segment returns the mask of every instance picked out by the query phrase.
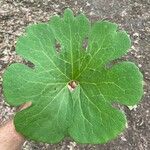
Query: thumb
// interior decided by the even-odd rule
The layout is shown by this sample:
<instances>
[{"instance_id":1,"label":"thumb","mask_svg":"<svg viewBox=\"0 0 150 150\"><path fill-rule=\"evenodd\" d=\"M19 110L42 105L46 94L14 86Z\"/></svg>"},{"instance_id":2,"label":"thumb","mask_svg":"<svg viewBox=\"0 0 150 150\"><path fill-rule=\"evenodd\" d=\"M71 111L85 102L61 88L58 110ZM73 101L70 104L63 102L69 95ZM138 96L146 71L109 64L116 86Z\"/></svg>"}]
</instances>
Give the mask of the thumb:
<instances>
[{"instance_id":1,"label":"thumb","mask_svg":"<svg viewBox=\"0 0 150 150\"><path fill-rule=\"evenodd\" d=\"M18 111L24 110L25 109L31 106L32 104L32 102L30 101L28 102L27 102L21 105L18 109Z\"/></svg>"}]
</instances>

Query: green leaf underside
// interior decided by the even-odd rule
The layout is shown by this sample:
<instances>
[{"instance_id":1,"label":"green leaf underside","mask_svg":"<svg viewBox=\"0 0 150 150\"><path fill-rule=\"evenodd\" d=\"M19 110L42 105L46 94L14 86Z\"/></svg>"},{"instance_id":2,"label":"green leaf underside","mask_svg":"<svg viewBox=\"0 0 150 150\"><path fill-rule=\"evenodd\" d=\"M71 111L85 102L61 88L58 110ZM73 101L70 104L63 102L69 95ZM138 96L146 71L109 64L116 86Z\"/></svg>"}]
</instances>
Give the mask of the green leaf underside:
<instances>
[{"instance_id":1,"label":"green leaf underside","mask_svg":"<svg viewBox=\"0 0 150 150\"><path fill-rule=\"evenodd\" d=\"M134 105L140 100L143 93L142 79L142 75L134 64L130 62L123 62L115 64L111 67L106 66L113 60L119 58L128 52L131 45L130 40L126 33L123 31L118 31L116 24L105 21L100 21L91 25L87 18L82 14L74 17L72 11L68 9L64 13L64 17L54 16L49 22L30 26L27 29L26 34L19 38L16 48L16 52L25 59L32 62L35 66L33 69L23 64L16 63L9 66L4 75L3 87L4 89L4 94L8 103L14 106L18 106L28 101L32 101L32 106L16 114L15 119L15 124L17 131L21 133L27 138L48 143L55 143L59 142L65 137L70 137L79 143L89 143L93 144L98 143L105 143L114 138L124 130L126 122L125 114L112 106L113 103L118 103L129 106ZM71 92L68 88L68 83L71 81L76 81L77 85L75 89ZM60 44L60 51L57 50L56 43ZM86 39L87 41L87 47L82 46Z\"/></svg>"}]
</instances>

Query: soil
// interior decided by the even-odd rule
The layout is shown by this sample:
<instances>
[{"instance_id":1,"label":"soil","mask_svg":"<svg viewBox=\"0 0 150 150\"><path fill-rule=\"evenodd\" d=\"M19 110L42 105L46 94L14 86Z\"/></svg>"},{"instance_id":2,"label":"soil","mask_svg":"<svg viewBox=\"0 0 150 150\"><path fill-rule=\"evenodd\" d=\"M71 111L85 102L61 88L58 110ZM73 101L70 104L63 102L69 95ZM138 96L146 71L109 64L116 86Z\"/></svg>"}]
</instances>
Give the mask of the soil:
<instances>
[{"instance_id":1,"label":"soil","mask_svg":"<svg viewBox=\"0 0 150 150\"><path fill-rule=\"evenodd\" d=\"M69 140L65 140L59 144L53 145L45 144L41 143L37 143L33 141L26 141L23 146L22 150L150 150L150 110L149 112L150 105L150 0L90 0L89 1L85 0L18 0L0 0L0 124L6 121L14 115L17 109L10 106L4 102L4 98L2 92L2 75L7 66L15 62L24 62L20 57L16 55L15 50L15 46L17 38L23 33L26 26L33 23L44 22L48 20L52 16L55 14L62 14L65 8L67 7L71 8L77 15L80 12L84 12L89 18L92 22L98 20L104 19L109 20L113 22L118 23L121 29L125 29L131 37L132 41L132 46L131 50L123 59L129 60L137 64L144 76L144 95L141 103L134 107L130 108L123 106L123 108L127 116L128 122L128 128L116 139L106 144L102 145L79 145L74 142Z\"/></svg>"}]
</instances>

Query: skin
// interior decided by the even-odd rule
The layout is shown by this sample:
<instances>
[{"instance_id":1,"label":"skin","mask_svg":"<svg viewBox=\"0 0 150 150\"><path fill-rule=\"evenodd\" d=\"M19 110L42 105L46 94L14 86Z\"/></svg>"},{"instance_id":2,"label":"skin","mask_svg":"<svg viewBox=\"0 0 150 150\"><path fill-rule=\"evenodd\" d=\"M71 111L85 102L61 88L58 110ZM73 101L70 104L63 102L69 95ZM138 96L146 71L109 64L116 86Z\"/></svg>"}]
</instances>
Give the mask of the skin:
<instances>
[{"instance_id":1,"label":"skin","mask_svg":"<svg viewBox=\"0 0 150 150\"><path fill-rule=\"evenodd\" d=\"M13 122L13 120L12 120L10 121L9 121L0 128L0 150L21 150L22 144L23 144L25 139L24 138L23 136L16 132Z\"/></svg>"},{"instance_id":2,"label":"skin","mask_svg":"<svg viewBox=\"0 0 150 150\"><path fill-rule=\"evenodd\" d=\"M13 119L9 121L0 127L0 150L21 150L21 148L25 140L25 138L15 130L15 125L14 127ZM25 109L30 106L31 106L31 102L29 102L25 104L18 109L21 110Z\"/></svg>"}]
</instances>

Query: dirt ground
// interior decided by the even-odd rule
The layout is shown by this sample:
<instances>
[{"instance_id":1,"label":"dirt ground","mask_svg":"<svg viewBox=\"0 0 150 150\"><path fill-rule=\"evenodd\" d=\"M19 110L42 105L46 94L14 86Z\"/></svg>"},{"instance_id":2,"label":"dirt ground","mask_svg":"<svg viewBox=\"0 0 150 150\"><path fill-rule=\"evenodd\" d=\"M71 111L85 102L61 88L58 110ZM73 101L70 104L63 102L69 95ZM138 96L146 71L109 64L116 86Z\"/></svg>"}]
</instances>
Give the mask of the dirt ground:
<instances>
[{"instance_id":1,"label":"dirt ground","mask_svg":"<svg viewBox=\"0 0 150 150\"><path fill-rule=\"evenodd\" d=\"M26 141L23 146L22 150L150 150L150 82L150 1L148 0L81 0L13 0L0 0L0 124L6 121L16 113L16 108L13 108L4 102L4 98L2 92L2 75L4 71L7 66L14 62L24 62L21 58L15 54L15 44L18 37L20 35L24 32L24 29L27 25L38 22L44 22L48 20L52 15L57 14L62 14L64 9L67 7L71 8L75 13L83 12L93 21L100 19L105 19L119 24L120 28L124 29L130 34L132 41L132 51L123 58L131 61L136 63L139 67L144 76L144 94L143 99L140 104L131 109L124 106L123 108L127 116L128 122L128 127L121 136L114 140L106 144L102 145L79 145L72 141L66 140L58 144L54 145L50 145L41 143L37 143L32 141Z\"/></svg>"}]
</instances>

